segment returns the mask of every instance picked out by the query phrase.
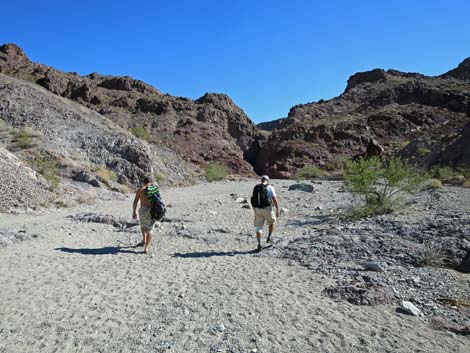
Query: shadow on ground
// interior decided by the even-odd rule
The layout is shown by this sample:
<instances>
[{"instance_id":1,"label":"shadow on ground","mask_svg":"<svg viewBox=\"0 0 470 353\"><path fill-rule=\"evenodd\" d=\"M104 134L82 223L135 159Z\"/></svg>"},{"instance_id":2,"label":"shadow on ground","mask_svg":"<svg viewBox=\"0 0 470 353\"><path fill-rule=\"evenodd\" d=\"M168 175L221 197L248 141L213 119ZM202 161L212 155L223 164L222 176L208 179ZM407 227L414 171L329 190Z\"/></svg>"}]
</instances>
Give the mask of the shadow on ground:
<instances>
[{"instance_id":1,"label":"shadow on ground","mask_svg":"<svg viewBox=\"0 0 470 353\"><path fill-rule=\"evenodd\" d=\"M126 250L132 248L136 247L114 247L92 248L72 248L63 247L54 249L60 251L67 253L76 253L84 255L112 255L120 253L141 254L143 253L143 251L131 250Z\"/></svg>"},{"instance_id":2,"label":"shadow on ground","mask_svg":"<svg viewBox=\"0 0 470 353\"><path fill-rule=\"evenodd\" d=\"M221 252L211 251L203 252L181 253L177 253L173 254L173 257L182 258L204 258L222 256L230 256L245 255L254 254L258 252L255 250L250 250L248 251L235 251Z\"/></svg>"},{"instance_id":3,"label":"shadow on ground","mask_svg":"<svg viewBox=\"0 0 470 353\"><path fill-rule=\"evenodd\" d=\"M327 224L336 222L338 221L336 217L331 215L317 215L315 216L310 216L309 219L305 220L306 221L300 220L288 220L285 224L290 227L296 227L315 226L319 226Z\"/></svg>"}]
</instances>

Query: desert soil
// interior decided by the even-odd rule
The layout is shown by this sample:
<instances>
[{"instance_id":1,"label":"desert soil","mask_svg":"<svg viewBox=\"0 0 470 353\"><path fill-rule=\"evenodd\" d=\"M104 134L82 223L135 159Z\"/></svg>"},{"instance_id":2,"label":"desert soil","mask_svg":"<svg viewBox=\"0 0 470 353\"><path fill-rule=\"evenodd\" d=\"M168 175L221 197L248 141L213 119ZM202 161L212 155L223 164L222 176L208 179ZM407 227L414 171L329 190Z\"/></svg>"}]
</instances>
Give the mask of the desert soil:
<instances>
[{"instance_id":1,"label":"desert soil","mask_svg":"<svg viewBox=\"0 0 470 353\"><path fill-rule=\"evenodd\" d=\"M235 201L237 196L248 197L255 181L247 180L207 184L164 190L164 197L169 206L168 218L172 222L163 222L159 228L149 255L143 255L141 247L133 247L141 238L138 227L123 229L104 224L78 222L66 217L86 212L114 215L130 221L132 199L99 202L94 205L81 205L73 208L43 211L32 214L0 214L0 227L33 235L34 239L19 242L0 248L0 353L40 352L265 352L469 352L470 340L467 336L431 329L428 317L417 317L396 313L397 304L369 306L354 305L343 300L335 301L322 294L323 289L336 284L333 276L310 269L296 261L276 255L275 247L297 234L301 235L320 225L314 223L294 226L288 221L299 216L297 210L310 211L331 199L327 194L292 193L285 188L293 182L275 181L282 205L291 210L280 218L274 246L257 254L252 252L256 245L252 224L252 210ZM468 275L463 285L468 287Z\"/></svg>"}]
</instances>

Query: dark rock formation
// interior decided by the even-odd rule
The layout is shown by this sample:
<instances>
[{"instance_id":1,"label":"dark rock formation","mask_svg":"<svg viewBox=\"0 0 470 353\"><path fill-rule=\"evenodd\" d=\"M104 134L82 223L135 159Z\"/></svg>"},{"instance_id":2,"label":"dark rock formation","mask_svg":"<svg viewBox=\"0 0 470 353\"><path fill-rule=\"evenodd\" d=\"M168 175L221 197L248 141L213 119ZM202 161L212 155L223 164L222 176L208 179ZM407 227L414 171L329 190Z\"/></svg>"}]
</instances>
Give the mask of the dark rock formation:
<instances>
[{"instance_id":1,"label":"dark rock formation","mask_svg":"<svg viewBox=\"0 0 470 353\"><path fill-rule=\"evenodd\" d=\"M18 77L39 84L54 94L74 100L106 116L123 128L135 131L136 135L158 146L169 148L187 161L197 165L203 165L213 161L229 166L234 173L253 174L253 169L250 163L255 164L260 147L260 143L265 137L244 113L228 96L221 94L206 94L195 101L185 98L175 97L162 93L144 82L125 76L121 77L105 76L93 73L83 77L73 73L66 73L44 65L31 62L20 48L13 44L7 44L0 47L0 73Z\"/></svg>"},{"instance_id":2,"label":"dark rock formation","mask_svg":"<svg viewBox=\"0 0 470 353\"><path fill-rule=\"evenodd\" d=\"M82 77L74 73L65 73L44 65L31 62L20 48L13 44L0 46L0 72L38 84L55 94L75 101L109 118L118 125L155 146L169 150L191 165L203 166L212 161L229 166L234 173L250 174L254 171L279 178L290 178L303 166L313 164L323 169L334 170L341 166L340 159L362 155L387 155L399 153L426 167L434 164L467 165L469 160L465 144L467 134L458 135L465 125L470 123L470 58L463 61L457 68L437 77L428 77L420 74L378 69L357 73L349 78L345 92L338 97L328 100L294 106L286 118L256 126L227 95L207 93L196 100L164 94L144 82L125 76L120 77L106 76L94 73ZM148 162L139 163L125 158L131 164L137 163L140 167ZM128 167L120 162L115 164L127 171ZM135 174L131 179L139 178Z\"/></svg>"},{"instance_id":3,"label":"dark rock formation","mask_svg":"<svg viewBox=\"0 0 470 353\"><path fill-rule=\"evenodd\" d=\"M274 130L280 128L286 120L286 118L279 118L281 119L272 120L274 121L265 122L257 124L257 127L262 130L269 131L269 132Z\"/></svg>"},{"instance_id":4,"label":"dark rock formation","mask_svg":"<svg viewBox=\"0 0 470 353\"><path fill-rule=\"evenodd\" d=\"M430 77L413 73L403 73L393 70L386 71L378 69L353 75L349 80L345 92L338 97L330 100L296 106L291 109L287 118L280 126L273 130L261 148L255 167L255 171L266 173L275 177L288 178L295 175L296 170L308 164L312 164L324 169L334 170L342 157L351 157L362 155L393 154L400 152L405 145L416 140L420 141L421 146L432 146L428 148L409 149L404 154L427 167L438 160L437 153L446 148L456 135L470 120L469 115L470 93L468 81L465 81L469 63L467 59L456 69L440 77ZM455 147L460 153L453 153L468 161L461 142L456 142Z\"/></svg>"},{"instance_id":5,"label":"dark rock formation","mask_svg":"<svg viewBox=\"0 0 470 353\"><path fill-rule=\"evenodd\" d=\"M443 75L441 76L446 77L450 77L455 78L461 80L465 80L470 81L470 57L466 58L463 62L458 65L458 67L454 69L449 71Z\"/></svg>"},{"instance_id":6,"label":"dark rock formation","mask_svg":"<svg viewBox=\"0 0 470 353\"><path fill-rule=\"evenodd\" d=\"M458 167L463 168L470 168L470 124L469 122L456 137L453 141L450 142L446 148L436 159L436 163L443 165L447 165L456 168Z\"/></svg>"},{"instance_id":7,"label":"dark rock formation","mask_svg":"<svg viewBox=\"0 0 470 353\"><path fill-rule=\"evenodd\" d=\"M39 155L47 155L49 159L57 161L57 173L61 176L87 182L95 186L101 186L96 177L89 173L89 169L97 170L103 168L110 176L115 175L122 184L139 185L144 176L160 171L177 180L183 178L186 168L175 154L164 150L151 147L117 126L104 117L91 110L47 92L37 85L0 74L0 115L6 130L2 143L8 148L13 149L18 158L25 160L35 159ZM23 130L24 140L21 148L16 148L11 138ZM155 154L159 155L160 160L155 159Z\"/></svg>"},{"instance_id":8,"label":"dark rock formation","mask_svg":"<svg viewBox=\"0 0 470 353\"><path fill-rule=\"evenodd\" d=\"M458 271L465 273L470 273L470 250L469 250L466 255L464 259L462 261L456 268Z\"/></svg>"}]
</instances>

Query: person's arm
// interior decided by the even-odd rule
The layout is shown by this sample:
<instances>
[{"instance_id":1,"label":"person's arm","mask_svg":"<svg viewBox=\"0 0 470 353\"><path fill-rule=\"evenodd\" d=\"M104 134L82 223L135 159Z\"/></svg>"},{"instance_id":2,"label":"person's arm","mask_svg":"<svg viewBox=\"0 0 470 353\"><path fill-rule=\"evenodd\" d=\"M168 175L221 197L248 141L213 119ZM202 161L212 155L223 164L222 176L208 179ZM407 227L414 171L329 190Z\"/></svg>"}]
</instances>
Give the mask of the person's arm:
<instances>
[{"instance_id":1,"label":"person's arm","mask_svg":"<svg viewBox=\"0 0 470 353\"><path fill-rule=\"evenodd\" d=\"M276 196L275 196L271 198L273 199L272 200L274 205L276 209L276 217L279 217L280 215L280 210L278 200Z\"/></svg>"},{"instance_id":2,"label":"person's arm","mask_svg":"<svg viewBox=\"0 0 470 353\"><path fill-rule=\"evenodd\" d=\"M135 198L133 204L133 208L132 217L133 219L137 219L137 217L136 210L139 199L139 192L140 191L136 192Z\"/></svg>"}]
</instances>

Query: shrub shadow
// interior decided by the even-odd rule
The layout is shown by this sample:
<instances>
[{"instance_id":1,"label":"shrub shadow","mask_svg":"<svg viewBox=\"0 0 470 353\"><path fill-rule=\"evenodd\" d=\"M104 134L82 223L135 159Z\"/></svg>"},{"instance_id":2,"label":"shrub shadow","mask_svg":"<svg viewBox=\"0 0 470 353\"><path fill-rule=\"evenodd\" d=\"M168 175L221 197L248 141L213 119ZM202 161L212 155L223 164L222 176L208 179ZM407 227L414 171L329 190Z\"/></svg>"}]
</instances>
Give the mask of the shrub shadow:
<instances>
[{"instance_id":1,"label":"shrub shadow","mask_svg":"<svg viewBox=\"0 0 470 353\"><path fill-rule=\"evenodd\" d=\"M60 248L56 248L55 250L60 251L67 253L76 253L84 255L114 255L120 253L140 254L144 251L128 250L127 249L135 247L114 247L92 248L71 248L64 247Z\"/></svg>"},{"instance_id":2,"label":"shrub shadow","mask_svg":"<svg viewBox=\"0 0 470 353\"><path fill-rule=\"evenodd\" d=\"M203 252L181 253L176 253L172 255L173 257L182 258L204 258L222 256L232 256L245 255L254 254L258 252L255 250L250 250L248 251L235 251L221 252L211 251Z\"/></svg>"},{"instance_id":3,"label":"shrub shadow","mask_svg":"<svg viewBox=\"0 0 470 353\"><path fill-rule=\"evenodd\" d=\"M317 226L325 224L337 222L338 221L336 217L332 215L320 215L316 216L310 216L309 219L304 221L300 220L289 220L284 223L288 226L300 227L309 226Z\"/></svg>"}]
</instances>

